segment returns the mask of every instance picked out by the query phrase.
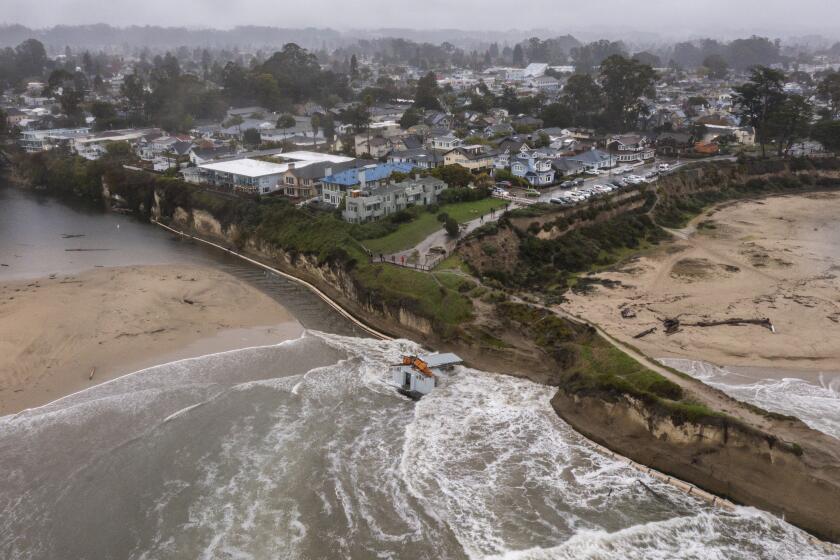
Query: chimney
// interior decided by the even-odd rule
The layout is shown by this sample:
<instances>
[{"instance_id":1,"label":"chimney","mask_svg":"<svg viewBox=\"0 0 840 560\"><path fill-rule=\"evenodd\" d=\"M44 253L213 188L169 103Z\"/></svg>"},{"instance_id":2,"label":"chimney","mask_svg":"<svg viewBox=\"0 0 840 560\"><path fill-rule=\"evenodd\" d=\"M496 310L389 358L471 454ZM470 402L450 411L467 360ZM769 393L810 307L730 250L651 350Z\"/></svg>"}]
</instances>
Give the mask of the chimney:
<instances>
[{"instance_id":1,"label":"chimney","mask_svg":"<svg viewBox=\"0 0 840 560\"><path fill-rule=\"evenodd\" d=\"M332 168L330 167L326 167L324 171L324 176L327 177L332 175Z\"/></svg>"},{"instance_id":2,"label":"chimney","mask_svg":"<svg viewBox=\"0 0 840 560\"><path fill-rule=\"evenodd\" d=\"M360 186L359 189L364 190L366 186L366 173L365 169L363 169L358 173L358 178Z\"/></svg>"},{"instance_id":3,"label":"chimney","mask_svg":"<svg viewBox=\"0 0 840 560\"><path fill-rule=\"evenodd\" d=\"M295 162L291 162L289 163L288 164L288 169L290 170L294 170L295 168Z\"/></svg>"}]
</instances>

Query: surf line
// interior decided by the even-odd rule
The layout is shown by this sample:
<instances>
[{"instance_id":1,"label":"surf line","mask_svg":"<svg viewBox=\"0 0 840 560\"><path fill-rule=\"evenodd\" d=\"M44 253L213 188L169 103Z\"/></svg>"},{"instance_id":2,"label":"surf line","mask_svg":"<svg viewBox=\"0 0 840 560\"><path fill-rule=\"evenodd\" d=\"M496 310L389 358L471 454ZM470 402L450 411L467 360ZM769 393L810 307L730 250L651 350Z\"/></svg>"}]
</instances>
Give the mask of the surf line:
<instances>
[{"instance_id":1,"label":"surf line","mask_svg":"<svg viewBox=\"0 0 840 560\"><path fill-rule=\"evenodd\" d=\"M154 219L150 219L153 223L175 234L195 240L223 251L246 261L254 265L297 283L309 289L336 311L369 334L382 340L393 340L395 339L370 327L358 319L314 285L302 279L269 266L261 262L229 249L221 245L204 239L172 228ZM682 480L662 473L650 467L640 464L601 445L587 438L587 442L606 455L629 466L634 469L657 479L676 488L689 495L705 501L711 505L729 511L734 511L737 506L730 501L705 491ZM835 546L806 533L811 542L833 552L837 550Z\"/></svg>"},{"instance_id":2,"label":"surf line","mask_svg":"<svg viewBox=\"0 0 840 560\"><path fill-rule=\"evenodd\" d=\"M213 247L244 260L267 271L302 285L311 291L337 312L363 330L374 337L383 340L393 340L394 338L383 333L369 326L356 317L327 295L314 285L307 281L274 268L240 253L234 251L216 243L207 240L172 228L154 219L151 219L152 223L180 236L192 239Z\"/></svg>"}]
</instances>

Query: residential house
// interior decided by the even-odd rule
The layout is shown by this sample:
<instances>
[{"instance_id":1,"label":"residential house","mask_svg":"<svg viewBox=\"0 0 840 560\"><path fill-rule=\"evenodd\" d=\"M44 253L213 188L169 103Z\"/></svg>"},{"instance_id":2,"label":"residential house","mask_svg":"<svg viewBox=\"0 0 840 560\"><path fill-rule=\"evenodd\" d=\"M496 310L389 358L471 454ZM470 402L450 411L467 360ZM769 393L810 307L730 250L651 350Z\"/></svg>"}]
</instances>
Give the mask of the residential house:
<instances>
[{"instance_id":1,"label":"residential house","mask_svg":"<svg viewBox=\"0 0 840 560\"><path fill-rule=\"evenodd\" d=\"M659 135L656 140L656 153L663 156L673 157L690 150L695 142L692 134L685 132L666 132Z\"/></svg>"},{"instance_id":2,"label":"residential house","mask_svg":"<svg viewBox=\"0 0 840 560\"><path fill-rule=\"evenodd\" d=\"M184 155L188 154L193 145L190 136L180 135L173 136L165 135L154 137L144 137L140 139L137 144L137 152L138 156L141 160L150 161L162 156L166 153L175 153L178 155Z\"/></svg>"},{"instance_id":3,"label":"residential house","mask_svg":"<svg viewBox=\"0 0 840 560\"><path fill-rule=\"evenodd\" d=\"M431 148L434 150L450 150L463 145L463 141L451 132L447 132L445 135L439 136L433 136L431 140Z\"/></svg>"},{"instance_id":4,"label":"residential house","mask_svg":"<svg viewBox=\"0 0 840 560\"><path fill-rule=\"evenodd\" d=\"M320 197L323 178L351 168L358 167L360 160L351 159L345 162L326 161L310 162L288 162L288 168L281 176L280 182L283 194L289 198L308 200L316 197Z\"/></svg>"},{"instance_id":5,"label":"residential house","mask_svg":"<svg viewBox=\"0 0 840 560\"><path fill-rule=\"evenodd\" d=\"M647 137L635 134L613 136L607 143L607 150L616 157L618 164L632 164L654 159L655 155L655 150L649 144Z\"/></svg>"},{"instance_id":6,"label":"residential house","mask_svg":"<svg viewBox=\"0 0 840 560\"><path fill-rule=\"evenodd\" d=\"M432 128L442 128L451 129L454 125L454 119L452 116L440 111L430 111L425 114L424 123Z\"/></svg>"},{"instance_id":7,"label":"residential house","mask_svg":"<svg viewBox=\"0 0 840 560\"><path fill-rule=\"evenodd\" d=\"M585 168L582 162L577 160L573 160L568 157L560 157L552 159L552 165L555 171L555 177L567 177L579 174L584 172Z\"/></svg>"},{"instance_id":8,"label":"residential house","mask_svg":"<svg viewBox=\"0 0 840 560\"><path fill-rule=\"evenodd\" d=\"M580 164L584 170L599 170L608 169L615 166L617 162L617 158L615 156L598 149L592 149L573 156L569 156L564 159Z\"/></svg>"},{"instance_id":9,"label":"residential house","mask_svg":"<svg viewBox=\"0 0 840 560\"><path fill-rule=\"evenodd\" d=\"M509 123L499 123L486 127L483 131L484 135L490 138L512 135L516 133L514 129Z\"/></svg>"},{"instance_id":10,"label":"residential house","mask_svg":"<svg viewBox=\"0 0 840 560\"><path fill-rule=\"evenodd\" d=\"M515 128L526 127L535 130L539 129L543 127L543 120L529 115L520 115L512 119L511 123Z\"/></svg>"},{"instance_id":11,"label":"residential house","mask_svg":"<svg viewBox=\"0 0 840 560\"><path fill-rule=\"evenodd\" d=\"M444 165L451 165L457 164L468 169L473 172L489 171L493 168L495 152L488 151L484 145L471 145L469 146L461 146L444 153Z\"/></svg>"},{"instance_id":12,"label":"residential house","mask_svg":"<svg viewBox=\"0 0 840 560\"><path fill-rule=\"evenodd\" d=\"M342 215L345 220L352 223L361 223L377 219L400 211L412 206L428 206L437 202L439 195L448 187L445 182L433 177L420 177L416 176L401 182L382 186L378 186L352 190L346 198L345 207Z\"/></svg>"},{"instance_id":13,"label":"residential house","mask_svg":"<svg viewBox=\"0 0 840 560\"><path fill-rule=\"evenodd\" d=\"M72 148L73 142L76 138L84 137L90 135L90 129L86 127L80 127L78 128L64 128L44 130L27 130L23 131L19 140L19 145L27 152L36 152L49 150L58 147L63 147Z\"/></svg>"},{"instance_id":14,"label":"residential house","mask_svg":"<svg viewBox=\"0 0 840 560\"><path fill-rule=\"evenodd\" d=\"M189 162L195 165L200 165L215 160L235 155L235 148L230 145L220 145L222 146L204 147L193 147L189 153Z\"/></svg>"},{"instance_id":15,"label":"residential house","mask_svg":"<svg viewBox=\"0 0 840 560\"><path fill-rule=\"evenodd\" d=\"M203 164L184 170L184 177L189 182L209 184L219 188L252 194L268 194L280 189L280 180L283 174L288 168L288 164L283 164L248 158L240 158Z\"/></svg>"},{"instance_id":16,"label":"residential house","mask_svg":"<svg viewBox=\"0 0 840 560\"><path fill-rule=\"evenodd\" d=\"M413 167L421 169L429 169L443 165L444 161L444 157L442 152L421 147L419 148L404 150L395 150L389 153L387 159L388 163L402 163L411 164Z\"/></svg>"},{"instance_id":17,"label":"residential house","mask_svg":"<svg viewBox=\"0 0 840 560\"><path fill-rule=\"evenodd\" d=\"M373 158L378 159L386 156L393 148L391 141L383 136L373 136L369 137L361 134L355 137L355 152L357 155L366 154Z\"/></svg>"},{"instance_id":18,"label":"residential house","mask_svg":"<svg viewBox=\"0 0 840 560\"><path fill-rule=\"evenodd\" d=\"M18 126L22 120L28 117L24 112L17 108L11 107L3 109L5 113L6 117L6 123L9 127Z\"/></svg>"},{"instance_id":19,"label":"residential house","mask_svg":"<svg viewBox=\"0 0 840 560\"><path fill-rule=\"evenodd\" d=\"M339 206L349 190L361 190L386 184L389 180L392 173L397 172L408 174L414 169L410 164L402 163L387 163L383 164L373 164L362 167L355 167L335 173L322 179L322 202L335 207Z\"/></svg>"}]
</instances>

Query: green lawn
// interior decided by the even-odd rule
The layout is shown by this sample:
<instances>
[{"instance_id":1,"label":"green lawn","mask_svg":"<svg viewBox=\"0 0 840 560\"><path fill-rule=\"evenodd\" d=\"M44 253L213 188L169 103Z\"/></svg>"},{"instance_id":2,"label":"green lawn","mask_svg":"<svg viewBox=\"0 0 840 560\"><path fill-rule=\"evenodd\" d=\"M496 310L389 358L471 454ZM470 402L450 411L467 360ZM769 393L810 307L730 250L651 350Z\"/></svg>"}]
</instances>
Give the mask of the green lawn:
<instances>
[{"instance_id":1,"label":"green lawn","mask_svg":"<svg viewBox=\"0 0 840 560\"><path fill-rule=\"evenodd\" d=\"M472 314L472 301L457 291L457 285L464 280L460 278L447 278L445 282L438 283L431 274L389 265L372 265L362 266L356 273L366 288L373 290L381 297L393 305L413 307L425 317L433 318L443 324L453 326L469 319Z\"/></svg>"},{"instance_id":2,"label":"green lawn","mask_svg":"<svg viewBox=\"0 0 840 560\"><path fill-rule=\"evenodd\" d=\"M429 235L442 228L442 224L437 219L437 213L423 212L418 218L406 224L401 225L398 230L386 236L376 239L365 240L362 244L375 253L389 254L408 249L418 244ZM439 212L444 212L460 223L466 222L487 214L494 208L498 209L507 203L498 199L488 198L479 201L456 203L442 206Z\"/></svg>"}]
</instances>

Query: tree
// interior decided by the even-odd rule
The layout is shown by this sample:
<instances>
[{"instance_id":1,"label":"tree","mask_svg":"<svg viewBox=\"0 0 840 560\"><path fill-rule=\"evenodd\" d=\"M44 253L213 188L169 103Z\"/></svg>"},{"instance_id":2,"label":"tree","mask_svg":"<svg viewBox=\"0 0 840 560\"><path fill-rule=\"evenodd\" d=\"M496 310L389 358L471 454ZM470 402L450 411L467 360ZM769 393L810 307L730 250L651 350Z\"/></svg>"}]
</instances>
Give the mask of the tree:
<instances>
[{"instance_id":1,"label":"tree","mask_svg":"<svg viewBox=\"0 0 840 560\"><path fill-rule=\"evenodd\" d=\"M521 45L517 44L513 50L513 55L512 60L513 66L520 67L525 67L525 58L524 51Z\"/></svg>"},{"instance_id":2,"label":"tree","mask_svg":"<svg viewBox=\"0 0 840 560\"><path fill-rule=\"evenodd\" d=\"M324 133L325 139L332 140L334 137L336 132L335 129L335 124L333 116L329 114L321 116L321 127Z\"/></svg>"},{"instance_id":3,"label":"tree","mask_svg":"<svg viewBox=\"0 0 840 560\"><path fill-rule=\"evenodd\" d=\"M84 99L83 93L71 87L65 87L62 94L59 98L59 102L63 113L65 114L72 125L76 125L81 124L84 119L84 114L81 108L81 104Z\"/></svg>"},{"instance_id":4,"label":"tree","mask_svg":"<svg viewBox=\"0 0 840 560\"><path fill-rule=\"evenodd\" d=\"M840 72L832 72L825 75L820 81L817 86L817 98L827 104L830 118L837 119L840 114Z\"/></svg>"},{"instance_id":5,"label":"tree","mask_svg":"<svg viewBox=\"0 0 840 560\"><path fill-rule=\"evenodd\" d=\"M761 66L752 70L749 81L735 87L735 95L733 100L742 124L752 126L756 129L756 133L762 152L762 157L766 157L766 144L770 136L770 124L775 114L785 101L786 97L783 88L785 81L785 75L780 71Z\"/></svg>"},{"instance_id":6,"label":"tree","mask_svg":"<svg viewBox=\"0 0 840 560\"><path fill-rule=\"evenodd\" d=\"M277 128L284 130L284 137L286 134L288 129L296 127L296 121L294 117L290 114L282 114L278 119L276 124Z\"/></svg>"},{"instance_id":7,"label":"tree","mask_svg":"<svg viewBox=\"0 0 840 560\"><path fill-rule=\"evenodd\" d=\"M27 39L18 45L15 49L15 54L16 68L18 76L22 78L29 77L37 77L41 76L47 63L47 56L46 51L43 45L40 41L33 39Z\"/></svg>"},{"instance_id":8,"label":"tree","mask_svg":"<svg viewBox=\"0 0 840 560\"><path fill-rule=\"evenodd\" d=\"M600 40L595 42L573 48L572 53L576 73L591 73L605 60L611 56L625 54L624 46L619 42L611 42L607 40Z\"/></svg>"},{"instance_id":9,"label":"tree","mask_svg":"<svg viewBox=\"0 0 840 560\"><path fill-rule=\"evenodd\" d=\"M243 143L248 146L257 147L261 142L261 137L260 133L257 129L253 128L249 128L243 132Z\"/></svg>"},{"instance_id":10,"label":"tree","mask_svg":"<svg viewBox=\"0 0 840 560\"><path fill-rule=\"evenodd\" d=\"M657 56L647 51L642 51L634 54L632 58L638 62L656 68L662 67L661 59Z\"/></svg>"},{"instance_id":11,"label":"tree","mask_svg":"<svg viewBox=\"0 0 840 560\"><path fill-rule=\"evenodd\" d=\"M118 121L118 119L115 107L111 103L104 101L94 101L91 105L90 110L91 114L95 119L95 128L98 130L107 130L113 128Z\"/></svg>"},{"instance_id":12,"label":"tree","mask_svg":"<svg viewBox=\"0 0 840 560\"><path fill-rule=\"evenodd\" d=\"M545 126L553 126L564 127L574 125L574 115L568 105L564 103L553 103L550 105L546 105L540 113L540 116Z\"/></svg>"},{"instance_id":13,"label":"tree","mask_svg":"<svg viewBox=\"0 0 840 560\"><path fill-rule=\"evenodd\" d=\"M134 154L131 146L128 142L122 141L117 141L115 142L108 142L105 146L106 154L110 159L124 162L133 158Z\"/></svg>"},{"instance_id":14,"label":"tree","mask_svg":"<svg viewBox=\"0 0 840 560\"><path fill-rule=\"evenodd\" d=\"M138 120L142 122L145 121L145 105L147 96L144 83L142 78L136 74L131 74L126 76L121 87L121 95L125 98L128 112L133 118L131 119L134 123Z\"/></svg>"},{"instance_id":15,"label":"tree","mask_svg":"<svg viewBox=\"0 0 840 560\"><path fill-rule=\"evenodd\" d=\"M453 218L447 215L444 225L447 235L454 238L459 236L459 223Z\"/></svg>"},{"instance_id":16,"label":"tree","mask_svg":"<svg viewBox=\"0 0 840 560\"><path fill-rule=\"evenodd\" d=\"M704 59L702 65L708 70L710 78L717 79L725 79L728 74L728 65L724 57L719 54L713 54L708 56Z\"/></svg>"},{"instance_id":17,"label":"tree","mask_svg":"<svg viewBox=\"0 0 840 560\"><path fill-rule=\"evenodd\" d=\"M0 139L4 139L7 136L9 129L6 112L0 106Z\"/></svg>"},{"instance_id":18,"label":"tree","mask_svg":"<svg viewBox=\"0 0 840 560\"><path fill-rule=\"evenodd\" d=\"M451 164L437 167L431 170L431 175L446 182L450 188L465 187L469 185L472 181L473 177L469 170L458 164Z\"/></svg>"},{"instance_id":19,"label":"tree","mask_svg":"<svg viewBox=\"0 0 840 560\"><path fill-rule=\"evenodd\" d=\"M840 152L840 121L836 120L822 120L814 125L811 132L811 137L822 144L825 149L835 153Z\"/></svg>"},{"instance_id":20,"label":"tree","mask_svg":"<svg viewBox=\"0 0 840 560\"><path fill-rule=\"evenodd\" d=\"M412 107L405 111L400 119L399 123L402 129L407 129L417 125L422 122L422 114L418 110Z\"/></svg>"},{"instance_id":21,"label":"tree","mask_svg":"<svg viewBox=\"0 0 840 560\"><path fill-rule=\"evenodd\" d=\"M350 61L350 76L351 80L356 81L359 77L359 71L358 62L357 58L355 54L352 54Z\"/></svg>"},{"instance_id":22,"label":"tree","mask_svg":"<svg viewBox=\"0 0 840 560\"><path fill-rule=\"evenodd\" d=\"M593 116L603 108L603 92L601 88L589 74L574 74L568 80L563 92L563 100L571 114L571 124L575 126L583 123L591 127Z\"/></svg>"},{"instance_id":23,"label":"tree","mask_svg":"<svg viewBox=\"0 0 840 560\"><path fill-rule=\"evenodd\" d=\"M414 106L419 109L436 110L441 110L442 107L438 98L441 93L437 83L436 75L432 72L430 72L418 80L414 101Z\"/></svg>"},{"instance_id":24,"label":"tree","mask_svg":"<svg viewBox=\"0 0 840 560\"><path fill-rule=\"evenodd\" d=\"M321 115L318 113L313 113L310 118L310 123L313 130L313 145L316 145L316 140L318 132L321 127Z\"/></svg>"},{"instance_id":25,"label":"tree","mask_svg":"<svg viewBox=\"0 0 840 560\"><path fill-rule=\"evenodd\" d=\"M623 131L635 128L644 106L641 97L653 97L655 93L654 86L657 75L651 67L619 55L612 55L601 64L601 82L606 100L606 114L608 125L615 129Z\"/></svg>"},{"instance_id":26,"label":"tree","mask_svg":"<svg viewBox=\"0 0 840 560\"><path fill-rule=\"evenodd\" d=\"M369 110L365 105L358 103L343 111L341 120L346 123L352 125L354 133L359 134L369 129L371 121L371 116Z\"/></svg>"},{"instance_id":27,"label":"tree","mask_svg":"<svg viewBox=\"0 0 840 560\"><path fill-rule=\"evenodd\" d=\"M813 108L809 102L802 95L790 95L784 99L778 108L772 115L769 123L771 132L775 138L777 145L777 152L779 156L786 155L794 143L804 138L809 134Z\"/></svg>"}]
</instances>

